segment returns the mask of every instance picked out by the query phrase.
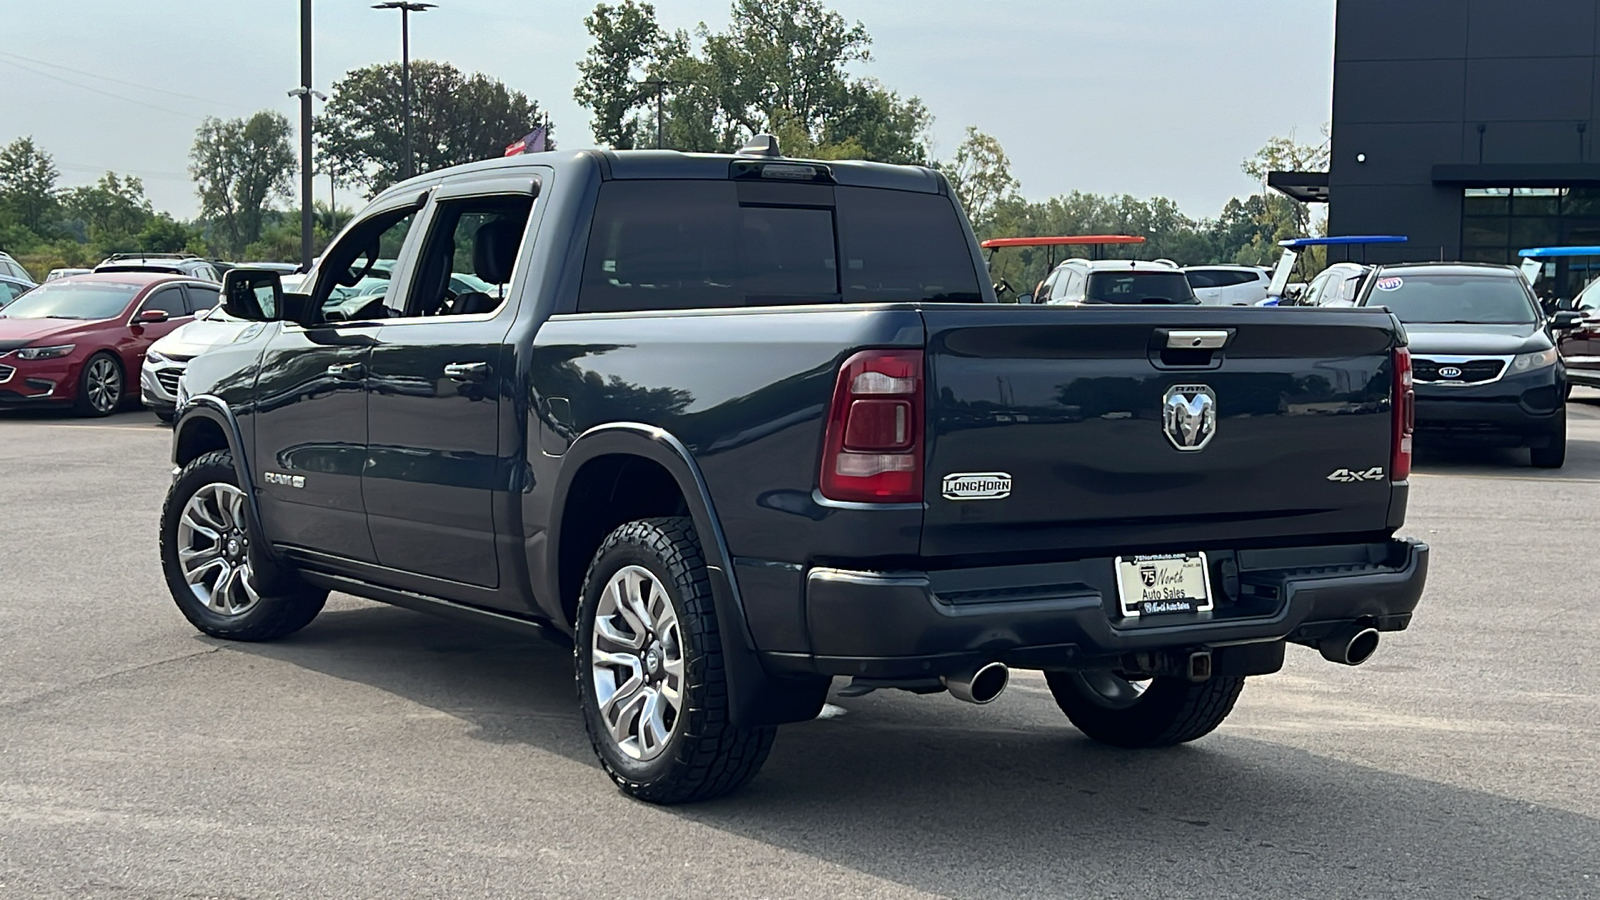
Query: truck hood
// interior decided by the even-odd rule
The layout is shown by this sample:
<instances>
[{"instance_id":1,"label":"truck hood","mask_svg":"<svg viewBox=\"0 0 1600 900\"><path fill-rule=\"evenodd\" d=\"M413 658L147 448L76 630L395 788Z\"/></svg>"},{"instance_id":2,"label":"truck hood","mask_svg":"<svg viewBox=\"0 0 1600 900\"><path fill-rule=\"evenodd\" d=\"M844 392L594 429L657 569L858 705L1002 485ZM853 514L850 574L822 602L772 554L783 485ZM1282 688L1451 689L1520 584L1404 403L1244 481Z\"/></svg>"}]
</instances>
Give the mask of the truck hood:
<instances>
[{"instance_id":1,"label":"truck hood","mask_svg":"<svg viewBox=\"0 0 1600 900\"><path fill-rule=\"evenodd\" d=\"M1480 355L1506 355L1543 350L1553 345L1539 324L1510 325L1413 323L1404 325L1411 351L1415 355L1440 354L1469 356Z\"/></svg>"},{"instance_id":2,"label":"truck hood","mask_svg":"<svg viewBox=\"0 0 1600 900\"><path fill-rule=\"evenodd\" d=\"M61 319L6 318L0 317L0 353L28 345L59 340L68 342L75 337L101 331L115 319L91 320Z\"/></svg>"},{"instance_id":3,"label":"truck hood","mask_svg":"<svg viewBox=\"0 0 1600 900\"><path fill-rule=\"evenodd\" d=\"M222 320L202 320L189 323L176 329L153 344L150 350L169 357L192 358L215 346L233 341L250 322Z\"/></svg>"}]
</instances>

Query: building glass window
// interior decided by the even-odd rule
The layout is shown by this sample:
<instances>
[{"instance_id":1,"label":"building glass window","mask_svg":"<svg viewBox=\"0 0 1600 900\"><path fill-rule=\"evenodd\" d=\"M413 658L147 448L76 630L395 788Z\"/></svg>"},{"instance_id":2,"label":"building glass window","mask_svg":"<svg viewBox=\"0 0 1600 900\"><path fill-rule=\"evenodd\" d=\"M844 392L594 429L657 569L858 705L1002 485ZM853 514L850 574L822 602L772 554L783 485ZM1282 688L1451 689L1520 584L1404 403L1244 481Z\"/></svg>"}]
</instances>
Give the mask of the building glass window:
<instances>
[{"instance_id":1,"label":"building glass window","mask_svg":"<svg viewBox=\"0 0 1600 900\"><path fill-rule=\"evenodd\" d=\"M1463 195L1462 260L1519 265L1518 252L1526 247L1600 245L1600 188L1584 187L1562 188L1466 188ZM1572 297L1600 273L1600 259L1575 258L1548 263L1536 289L1560 297Z\"/></svg>"}]
</instances>

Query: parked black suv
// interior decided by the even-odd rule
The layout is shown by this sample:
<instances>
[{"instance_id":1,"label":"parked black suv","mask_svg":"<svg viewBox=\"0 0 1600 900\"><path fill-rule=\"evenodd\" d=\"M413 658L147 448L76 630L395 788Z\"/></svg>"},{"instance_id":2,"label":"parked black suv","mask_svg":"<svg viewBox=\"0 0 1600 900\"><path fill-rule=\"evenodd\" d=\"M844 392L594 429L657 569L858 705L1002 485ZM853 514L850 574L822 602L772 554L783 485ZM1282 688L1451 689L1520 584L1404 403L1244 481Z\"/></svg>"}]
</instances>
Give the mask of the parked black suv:
<instances>
[{"instance_id":1,"label":"parked black suv","mask_svg":"<svg viewBox=\"0 0 1600 900\"><path fill-rule=\"evenodd\" d=\"M1364 283L1356 305L1387 308L1404 324L1413 358L1417 439L1529 448L1532 466L1557 469L1565 463L1567 374L1555 342L1554 326L1569 327L1581 317L1575 312L1556 313L1558 321L1548 319L1524 277L1515 267L1472 263L1421 263L1379 267Z\"/></svg>"},{"instance_id":2,"label":"parked black suv","mask_svg":"<svg viewBox=\"0 0 1600 900\"><path fill-rule=\"evenodd\" d=\"M529 155L437 172L388 189L334 242L298 294L283 294L276 273L236 268L223 285L227 312L260 323L189 364L175 431L176 476L160 523L163 569L180 610L204 633L240 641L277 638L311 622L331 590L517 628L552 627L573 635L582 716L605 771L629 794L658 803L708 798L740 786L763 764L778 724L814 718L837 676L855 692L892 687L986 703L1006 686L1008 666L1041 669L1070 721L1095 739L1130 748L1170 745L1207 734L1230 712L1246 676L1277 671L1290 641L1354 665L1409 622L1425 581L1427 547L1393 535L1404 519L1410 454L1409 354L1385 312L1111 305L1076 307L997 305L977 245L943 175L923 168L785 159L764 139L737 156L591 151ZM354 305L339 293L393 259L386 291Z\"/></svg>"}]
</instances>

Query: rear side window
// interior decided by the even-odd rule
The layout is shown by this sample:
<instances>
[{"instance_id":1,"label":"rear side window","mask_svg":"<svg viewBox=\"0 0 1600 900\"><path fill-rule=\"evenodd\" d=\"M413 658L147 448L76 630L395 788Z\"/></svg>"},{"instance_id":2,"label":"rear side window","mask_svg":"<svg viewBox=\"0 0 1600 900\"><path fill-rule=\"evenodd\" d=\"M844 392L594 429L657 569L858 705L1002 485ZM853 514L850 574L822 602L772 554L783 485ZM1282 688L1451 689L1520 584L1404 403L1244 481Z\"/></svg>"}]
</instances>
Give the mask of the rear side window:
<instances>
[{"instance_id":1,"label":"rear side window","mask_svg":"<svg viewBox=\"0 0 1600 900\"><path fill-rule=\"evenodd\" d=\"M1159 271L1126 272L1104 271L1090 273L1085 300L1090 303L1138 304L1144 303L1165 304L1193 304L1198 302L1183 272L1177 271L1165 272Z\"/></svg>"},{"instance_id":2,"label":"rear side window","mask_svg":"<svg viewBox=\"0 0 1600 900\"><path fill-rule=\"evenodd\" d=\"M1216 270L1195 270L1184 273L1192 288L1213 288L1223 286L1224 282L1219 280L1223 273Z\"/></svg>"},{"instance_id":3,"label":"rear side window","mask_svg":"<svg viewBox=\"0 0 1600 900\"><path fill-rule=\"evenodd\" d=\"M159 290L144 302L143 309L148 310L162 310L172 317L186 316L189 312L181 288L175 286Z\"/></svg>"},{"instance_id":4,"label":"rear side window","mask_svg":"<svg viewBox=\"0 0 1600 900\"><path fill-rule=\"evenodd\" d=\"M579 312L600 312L850 302L981 301L972 255L953 205L947 197L874 189L805 185L754 184L729 181L640 181L611 181L602 186L588 246L578 304Z\"/></svg>"}]
</instances>

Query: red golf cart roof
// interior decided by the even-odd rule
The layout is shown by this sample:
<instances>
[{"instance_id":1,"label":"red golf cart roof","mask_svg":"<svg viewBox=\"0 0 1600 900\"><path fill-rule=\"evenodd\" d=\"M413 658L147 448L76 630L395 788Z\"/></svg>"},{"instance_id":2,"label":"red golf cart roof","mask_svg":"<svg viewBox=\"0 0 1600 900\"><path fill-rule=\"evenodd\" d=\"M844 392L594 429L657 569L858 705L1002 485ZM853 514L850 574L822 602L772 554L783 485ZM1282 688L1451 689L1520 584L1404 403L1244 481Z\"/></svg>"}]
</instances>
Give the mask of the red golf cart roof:
<instances>
[{"instance_id":1,"label":"red golf cart roof","mask_svg":"<svg viewBox=\"0 0 1600 900\"><path fill-rule=\"evenodd\" d=\"M1147 239L1141 236L1123 235L1073 235L1069 236L1051 236L996 238L983 241L980 247L987 249L1039 246L1129 244L1144 243Z\"/></svg>"}]
</instances>

